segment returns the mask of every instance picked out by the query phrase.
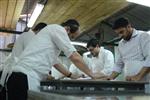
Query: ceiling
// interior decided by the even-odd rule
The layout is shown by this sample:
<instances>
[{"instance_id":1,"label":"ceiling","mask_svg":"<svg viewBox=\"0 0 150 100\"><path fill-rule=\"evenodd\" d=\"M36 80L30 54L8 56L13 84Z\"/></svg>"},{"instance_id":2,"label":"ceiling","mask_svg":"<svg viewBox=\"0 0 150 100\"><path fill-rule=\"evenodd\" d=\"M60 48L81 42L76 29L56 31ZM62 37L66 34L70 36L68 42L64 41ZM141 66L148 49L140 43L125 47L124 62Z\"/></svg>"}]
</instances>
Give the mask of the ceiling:
<instances>
[{"instance_id":1,"label":"ceiling","mask_svg":"<svg viewBox=\"0 0 150 100\"><path fill-rule=\"evenodd\" d=\"M130 4L119 11L115 13L107 18L103 20L92 28L88 30L78 37L77 36L76 41L81 41L86 42L90 40L92 38L97 38L102 42L107 42L105 41L109 42L108 41L112 43L112 42L116 42L117 39L117 41L120 39L116 38L117 36L117 34L112 30L112 26L114 22L117 18L123 17L127 17L131 23L132 27L137 28L135 29L146 31L150 30L150 13L147 12L150 12L150 7L148 7L136 4L130 3L132 4ZM99 35L97 36L95 36L95 33L99 33Z\"/></svg>"},{"instance_id":2,"label":"ceiling","mask_svg":"<svg viewBox=\"0 0 150 100\"><path fill-rule=\"evenodd\" d=\"M114 13L125 7L128 3L127 4L126 0L48 0L48 1L43 10L41 14L38 19L37 18L36 24L40 22L44 22L48 24L57 23L59 24L70 18L73 18L78 20L80 24L81 28L81 32L83 32L87 30L92 27L98 23L102 20L108 17ZM39 0L0 0L0 29L15 30L16 24L19 19L21 14L28 14L32 13L35 6L35 5Z\"/></svg>"},{"instance_id":3,"label":"ceiling","mask_svg":"<svg viewBox=\"0 0 150 100\"><path fill-rule=\"evenodd\" d=\"M47 4L46 4L44 9L43 10L43 11L39 17L36 22L36 24L40 22L44 22L48 24L57 23L59 24L70 18L73 18L78 20L80 24L81 28L81 32L83 32L97 24L97 23L111 15L122 8L123 8L129 4L125 1L127 0L48 0Z\"/></svg>"},{"instance_id":4,"label":"ceiling","mask_svg":"<svg viewBox=\"0 0 150 100\"><path fill-rule=\"evenodd\" d=\"M1 29L5 29L14 30L16 26L16 24L20 16L22 9L24 5L25 0L0 0L0 27Z\"/></svg>"}]
</instances>

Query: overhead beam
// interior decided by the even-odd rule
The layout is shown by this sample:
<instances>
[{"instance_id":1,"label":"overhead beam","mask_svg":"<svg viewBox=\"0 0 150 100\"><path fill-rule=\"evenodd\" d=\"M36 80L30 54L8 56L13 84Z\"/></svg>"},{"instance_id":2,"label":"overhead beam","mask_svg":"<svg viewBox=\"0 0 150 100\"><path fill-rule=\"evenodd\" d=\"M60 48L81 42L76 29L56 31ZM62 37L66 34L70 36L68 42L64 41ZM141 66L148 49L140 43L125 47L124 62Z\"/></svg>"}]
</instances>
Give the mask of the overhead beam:
<instances>
[{"instance_id":1,"label":"overhead beam","mask_svg":"<svg viewBox=\"0 0 150 100\"><path fill-rule=\"evenodd\" d=\"M24 32L10 30L2 29L0 29L0 32L3 32L13 34L20 34Z\"/></svg>"}]
</instances>

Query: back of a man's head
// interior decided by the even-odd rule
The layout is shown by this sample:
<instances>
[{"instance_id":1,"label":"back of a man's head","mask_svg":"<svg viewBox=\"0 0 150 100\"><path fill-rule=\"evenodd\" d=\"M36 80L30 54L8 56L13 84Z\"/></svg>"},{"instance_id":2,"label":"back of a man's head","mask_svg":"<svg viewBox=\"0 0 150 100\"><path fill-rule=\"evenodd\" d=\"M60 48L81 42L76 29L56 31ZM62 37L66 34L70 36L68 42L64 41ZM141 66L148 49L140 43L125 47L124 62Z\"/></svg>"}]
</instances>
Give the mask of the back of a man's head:
<instances>
[{"instance_id":1,"label":"back of a man's head","mask_svg":"<svg viewBox=\"0 0 150 100\"><path fill-rule=\"evenodd\" d=\"M38 23L33 29L33 31L38 31L42 29L47 26L47 24L42 22L40 23Z\"/></svg>"},{"instance_id":2,"label":"back of a man's head","mask_svg":"<svg viewBox=\"0 0 150 100\"><path fill-rule=\"evenodd\" d=\"M70 32L73 33L79 29L79 25L80 26L78 21L74 19L70 19L66 21L61 24L62 26L66 26L70 27Z\"/></svg>"},{"instance_id":3,"label":"back of a man's head","mask_svg":"<svg viewBox=\"0 0 150 100\"><path fill-rule=\"evenodd\" d=\"M128 27L126 26L130 24L128 19L123 17L116 19L114 23L112 28L115 30L123 27Z\"/></svg>"},{"instance_id":4,"label":"back of a man's head","mask_svg":"<svg viewBox=\"0 0 150 100\"><path fill-rule=\"evenodd\" d=\"M94 49L97 45L100 46L100 44L98 40L96 39L92 39L88 41L90 42L87 43L87 48L92 47L94 47Z\"/></svg>"}]
</instances>

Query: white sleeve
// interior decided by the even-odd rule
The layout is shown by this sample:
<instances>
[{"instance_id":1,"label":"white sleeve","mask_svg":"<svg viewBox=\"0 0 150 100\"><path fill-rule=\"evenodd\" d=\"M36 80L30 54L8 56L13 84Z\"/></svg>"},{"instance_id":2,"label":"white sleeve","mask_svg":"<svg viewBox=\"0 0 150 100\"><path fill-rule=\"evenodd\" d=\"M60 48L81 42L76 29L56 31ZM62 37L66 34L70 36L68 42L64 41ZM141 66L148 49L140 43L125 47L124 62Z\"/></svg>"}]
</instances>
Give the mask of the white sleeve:
<instances>
[{"instance_id":1,"label":"white sleeve","mask_svg":"<svg viewBox=\"0 0 150 100\"><path fill-rule=\"evenodd\" d=\"M19 57L21 53L22 53L24 49L24 45L23 40L24 42L23 35L24 37L23 33L24 34L23 32L22 35L19 37L17 39L12 50L12 56L15 57Z\"/></svg>"},{"instance_id":2,"label":"white sleeve","mask_svg":"<svg viewBox=\"0 0 150 100\"><path fill-rule=\"evenodd\" d=\"M142 33L140 39L140 44L142 51L141 49L142 53L142 57L143 55L145 60L144 63L144 67L150 67L150 49L149 51L150 47L150 35L146 33Z\"/></svg>"},{"instance_id":3,"label":"white sleeve","mask_svg":"<svg viewBox=\"0 0 150 100\"><path fill-rule=\"evenodd\" d=\"M76 50L73 45L72 45L70 40L65 29L62 27L58 25L57 25L54 30L54 32L52 36L54 36L52 38L54 43L55 43L60 50L64 52L64 54L68 57L70 57L73 52L76 51Z\"/></svg>"},{"instance_id":4,"label":"white sleeve","mask_svg":"<svg viewBox=\"0 0 150 100\"><path fill-rule=\"evenodd\" d=\"M112 68L114 65L114 57L112 53L113 52L107 51L106 51L104 55L104 67L102 71L100 71L106 75L110 75L112 72Z\"/></svg>"},{"instance_id":5,"label":"white sleeve","mask_svg":"<svg viewBox=\"0 0 150 100\"><path fill-rule=\"evenodd\" d=\"M119 48L118 50L118 57L113 68L113 71L120 73L121 73L124 66L124 64L122 60L122 57L119 51Z\"/></svg>"},{"instance_id":6,"label":"white sleeve","mask_svg":"<svg viewBox=\"0 0 150 100\"><path fill-rule=\"evenodd\" d=\"M78 75L77 67L73 64L71 64L69 70L71 72L74 74Z\"/></svg>"}]
</instances>

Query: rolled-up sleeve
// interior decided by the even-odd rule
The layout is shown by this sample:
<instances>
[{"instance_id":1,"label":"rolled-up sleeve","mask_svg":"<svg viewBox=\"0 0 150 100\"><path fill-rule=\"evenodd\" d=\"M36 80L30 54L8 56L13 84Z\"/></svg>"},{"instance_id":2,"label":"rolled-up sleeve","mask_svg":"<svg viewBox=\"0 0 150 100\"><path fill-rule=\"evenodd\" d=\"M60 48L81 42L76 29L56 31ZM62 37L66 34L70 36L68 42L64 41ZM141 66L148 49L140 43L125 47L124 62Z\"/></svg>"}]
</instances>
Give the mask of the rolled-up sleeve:
<instances>
[{"instance_id":1,"label":"rolled-up sleeve","mask_svg":"<svg viewBox=\"0 0 150 100\"><path fill-rule=\"evenodd\" d=\"M106 75L110 75L112 71L112 69L114 65L114 58L113 54L109 51L108 50L105 54L104 61L104 68L101 72L105 74Z\"/></svg>"},{"instance_id":2,"label":"rolled-up sleeve","mask_svg":"<svg viewBox=\"0 0 150 100\"><path fill-rule=\"evenodd\" d=\"M140 39L140 45L142 50L142 54L144 57L144 63L143 67L150 67L150 35L147 33L142 33Z\"/></svg>"},{"instance_id":3,"label":"rolled-up sleeve","mask_svg":"<svg viewBox=\"0 0 150 100\"><path fill-rule=\"evenodd\" d=\"M121 55L119 51L119 48L118 50L118 54L117 52L118 56L118 57L114 65L113 70L114 71L120 73L121 73L124 66L124 65Z\"/></svg>"}]
</instances>

